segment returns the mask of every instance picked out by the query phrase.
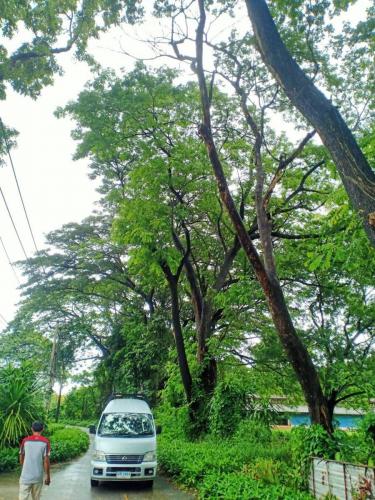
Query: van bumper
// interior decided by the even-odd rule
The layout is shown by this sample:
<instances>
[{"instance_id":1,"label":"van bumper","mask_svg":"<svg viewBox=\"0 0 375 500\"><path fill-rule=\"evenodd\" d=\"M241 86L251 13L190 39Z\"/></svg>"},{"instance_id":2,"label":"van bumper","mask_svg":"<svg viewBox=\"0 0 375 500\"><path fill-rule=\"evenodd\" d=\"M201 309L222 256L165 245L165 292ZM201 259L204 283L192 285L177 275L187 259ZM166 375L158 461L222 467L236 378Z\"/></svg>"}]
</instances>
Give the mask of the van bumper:
<instances>
[{"instance_id":1,"label":"van bumper","mask_svg":"<svg viewBox=\"0 0 375 500\"><path fill-rule=\"evenodd\" d=\"M91 460L91 479L102 481L145 481L152 480L156 477L157 462L143 462L140 464L109 464L105 462Z\"/></svg>"}]
</instances>

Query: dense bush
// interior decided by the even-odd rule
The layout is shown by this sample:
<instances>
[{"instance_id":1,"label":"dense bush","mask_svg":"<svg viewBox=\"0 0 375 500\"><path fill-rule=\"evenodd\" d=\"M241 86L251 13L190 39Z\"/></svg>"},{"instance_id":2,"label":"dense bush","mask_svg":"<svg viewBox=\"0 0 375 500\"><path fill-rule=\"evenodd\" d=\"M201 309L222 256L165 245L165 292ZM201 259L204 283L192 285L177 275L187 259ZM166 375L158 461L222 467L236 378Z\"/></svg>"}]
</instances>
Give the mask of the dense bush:
<instances>
[{"instance_id":1,"label":"dense bush","mask_svg":"<svg viewBox=\"0 0 375 500\"><path fill-rule=\"evenodd\" d=\"M18 458L19 452L17 448L0 448L0 472L5 472L13 469L17 467L18 462Z\"/></svg>"},{"instance_id":2,"label":"dense bush","mask_svg":"<svg viewBox=\"0 0 375 500\"><path fill-rule=\"evenodd\" d=\"M371 465L374 455L374 450L371 431L373 419L369 416L357 431L346 432L337 430L331 438L320 426L297 427L291 431L271 431L269 427L260 421L250 419L240 423L235 434L231 438L218 440L217 437L208 437L204 440L193 442L177 436L176 427L171 434L168 429L159 437L159 463L164 471L186 486L197 489L200 499L210 498L241 499L245 498L277 500L282 499L299 500L311 498L306 489L311 456L315 456Z\"/></svg>"},{"instance_id":3,"label":"dense bush","mask_svg":"<svg viewBox=\"0 0 375 500\"><path fill-rule=\"evenodd\" d=\"M87 434L79 429L71 428L56 429L50 436L51 446L51 462L61 462L73 458L87 450L89 445L89 438Z\"/></svg>"},{"instance_id":4,"label":"dense bush","mask_svg":"<svg viewBox=\"0 0 375 500\"><path fill-rule=\"evenodd\" d=\"M45 436L49 438L49 437L57 431L63 429L67 426L61 423L48 423L45 427L43 434Z\"/></svg>"},{"instance_id":5,"label":"dense bush","mask_svg":"<svg viewBox=\"0 0 375 500\"><path fill-rule=\"evenodd\" d=\"M291 432L291 445L294 470L299 482L300 487L307 487L309 470L310 470L311 457L320 457L328 459L334 459L338 449L338 445L337 440L332 437L319 425L313 425L309 426L298 426L293 428Z\"/></svg>"},{"instance_id":6,"label":"dense bush","mask_svg":"<svg viewBox=\"0 0 375 500\"><path fill-rule=\"evenodd\" d=\"M305 427L301 426L293 428L291 434L291 444L293 460L293 465L301 485L306 485L310 468L310 459L314 456L352 463L373 465L375 457L375 448L368 429L374 419L371 415L363 420L359 428L350 432L337 429L331 437L321 426L315 425Z\"/></svg>"},{"instance_id":7,"label":"dense bush","mask_svg":"<svg viewBox=\"0 0 375 500\"><path fill-rule=\"evenodd\" d=\"M223 381L218 383L210 403L209 414L210 428L213 434L224 437L232 435L246 415L247 411L247 399L246 388L236 380Z\"/></svg>"},{"instance_id":8,"label":"dense bush","mask_svg":"<svg viewBox=\"0 0 375 500\"><path fill-rule=\"evenodd\" d=\"M270 485L258 480L253 479L246 474L235 472L237 473L213 474L208 474L205 478L199 490L200 498L235 500L245 499L260 500L309 500L313 498L307 493L297 491L279 483Z\"/></svg>"},{"instance_id":9,"label":"dense bush","mask_svg":"<svg viewBox=\"0 0 375 500\"><path fill-rule=\"evenodd\" d=\"M67 428L61 424L47 424L44 434L51 441L51 454L50 458L51 462L62 462L74 458L87 450L89 445L89 438L87 434L81 430L76 428ZM0 473L17 468L19 448L0 448Z\"/></svg>"},{"instance_id":10,"label":"dense bush","mask_svg":"<svg viewBox=\"0 0 375 500\"><path fill-rule=\"evenodd\" d=\"M312 498L306 493L298 491L296 478L292 468L292 456L290 442L284 433L279 432L271 433L267 427L259 422L245 421L239 427L237 432L232 438L219 440L213 436L197 442L191 442L166 435L162 435L159 440L159 462L163 470L186 486L196 488L199 493L200 498L214 498L237 499L249 498L260 499L286 499L295 500Z\"/></svg>"}]
</instances>

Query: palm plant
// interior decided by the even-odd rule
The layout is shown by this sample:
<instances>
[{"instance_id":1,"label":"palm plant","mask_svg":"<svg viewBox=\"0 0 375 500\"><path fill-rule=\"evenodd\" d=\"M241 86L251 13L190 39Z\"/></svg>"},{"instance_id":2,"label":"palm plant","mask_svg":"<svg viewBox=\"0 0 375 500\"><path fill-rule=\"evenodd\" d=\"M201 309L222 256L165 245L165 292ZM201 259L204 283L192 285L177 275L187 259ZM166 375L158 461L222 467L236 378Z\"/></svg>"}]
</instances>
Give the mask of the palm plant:
<instances>
[{"instance_id":1,"label":"palm plant","mask_svg":"<svg viewBox=\"0 0 375 500\"><path fill-rule=\"evenodd\" d=\"M0 446L12 446L17 445L21 437L25 435L29 432L32 422L42 416L42 401L40 395L40 388L35 379L35 374L29 366L15 367L10 365L0 370Z\"/></svg>"}]
</instances>

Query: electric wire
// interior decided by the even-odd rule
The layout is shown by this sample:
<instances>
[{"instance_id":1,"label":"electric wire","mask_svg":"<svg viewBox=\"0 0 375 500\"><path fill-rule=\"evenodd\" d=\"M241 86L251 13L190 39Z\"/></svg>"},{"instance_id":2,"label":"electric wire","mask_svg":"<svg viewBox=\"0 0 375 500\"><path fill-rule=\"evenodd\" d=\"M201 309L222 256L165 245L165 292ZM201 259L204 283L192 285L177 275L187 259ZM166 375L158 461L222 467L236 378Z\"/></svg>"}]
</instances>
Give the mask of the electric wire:
<instances>
[{"instance_id":1,"label":"electric wire","mask_svg":"<svg viewBox=\"0 0 375 500\"><path fill-rule=\"evenodd\" d=\"M8 323L4 316L0 313L0 318L7 326L8 324Z\"/></svg>"},{"instance_id":2,"label":"electric wire","mask_svg":"<svg viewBox=\"0 0 375 500\"><path fill-rule=\"evenodd\" d=\"M0 192L7 210L13 226L14 230L16 234L21 247L23 252L26 259L27 260L29 260L23 244L19 234L12 215L10 211L9 207L2 189L0 186Z\"/></svg>"},{"instance_id":3,"label":"electric wire","mask_svg":"<svg viewBox=\"0 0 375 500\"><path fill-rule=\"evenodd\" d=\"M0 241L5 254L7 258L9 264L12 269L13 272L19 285L21 284L20 280L14 267L12 262L11 261L8 253L2 238L0 237Z\"/></svg>"},{"instance_id":4,"label":"electric wire","mask_svg":"<svg viewBox=\"0 0 375 500\"><path fill-rule=\"evenodd\" d=\"M29 218L24 201L19 184L15 169L13 160L10 152L10 148L6 134L4 125L2 120L0 116L0 124L7 152L13 173L14 178L16 183L18 192L22 205L25 216L32 239L36 252L38 252L38 248L36 242Z\"/></svg>"}]
</instances>

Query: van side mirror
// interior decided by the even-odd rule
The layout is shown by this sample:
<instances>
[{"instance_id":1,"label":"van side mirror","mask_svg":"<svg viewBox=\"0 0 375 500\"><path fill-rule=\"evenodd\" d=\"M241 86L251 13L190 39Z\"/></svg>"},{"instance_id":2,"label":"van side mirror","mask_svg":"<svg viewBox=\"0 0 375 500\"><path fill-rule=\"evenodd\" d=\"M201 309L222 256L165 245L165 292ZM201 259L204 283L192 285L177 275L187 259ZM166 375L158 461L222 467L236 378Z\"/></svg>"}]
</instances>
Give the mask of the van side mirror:
<instances>
[{"instance_id":1,"label":"van side mirror","mask_svg":"<svg viewBox=\"0 0 375 500\"><path fill-rule=\"evenodd\" d=\"M94 425L90 425L89 428L89 433L92 434L96 434L96 426Z\"/></svg>"},{"instance_id":2,"label":"van side mirror","mask_svg":"<svg viewBox=\"0 0 375 500\"><path fill-rule=\"evenodd\" d=\"M162 426L158 425L156 425L156 434L160 434L162 431Z\"/></svg>"}]
</instances>

